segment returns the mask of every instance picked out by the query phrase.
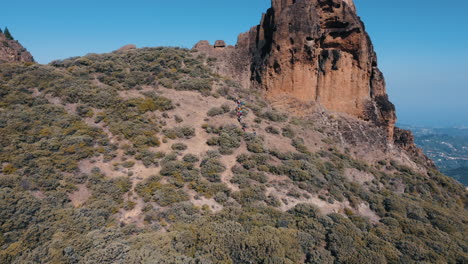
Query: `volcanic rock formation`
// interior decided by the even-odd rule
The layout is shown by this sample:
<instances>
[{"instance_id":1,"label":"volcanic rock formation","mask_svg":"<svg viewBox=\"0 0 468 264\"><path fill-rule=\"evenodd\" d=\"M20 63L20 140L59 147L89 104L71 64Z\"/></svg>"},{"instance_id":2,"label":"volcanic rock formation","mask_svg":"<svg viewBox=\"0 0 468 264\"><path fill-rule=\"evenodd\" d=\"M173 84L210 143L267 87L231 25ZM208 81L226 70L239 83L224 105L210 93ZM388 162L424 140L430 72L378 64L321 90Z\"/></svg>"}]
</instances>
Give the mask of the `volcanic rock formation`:
<instances>
[{"instance_id":1,"label":"volcanic rock formation","mask_svg":"<svg viewBox=\"0 0 468 264\"><path fill-rule=\"evenodd\" d=\"M2 33L0 33L0 63L13 62L34 62L33 56L16 40L9 39Z\"/></svg>"},{"instance_id":2,"label":"volcanic rock formation","mask_svg":"<svg viewBox=\"0 0 468 264\"><path fill-rule=\"evenodd\" d=\"M260 25L254 27L246 33L240 34L235 48L221 51L213 51L214 47L205 41L197 44L194 48L209 55L218 57L218 71L235 79L247 86L264 88L267 98L273 101L289 97L307 103L317 103L329 110L347 114L386 127L389 139L393 139L394 126L396 119L394 106L388 99L383 76L377 66L377 58L369 37L362 22L357 14L352 0L272 0L272 6L262 17Z\"/></svg>"}]
</instances>

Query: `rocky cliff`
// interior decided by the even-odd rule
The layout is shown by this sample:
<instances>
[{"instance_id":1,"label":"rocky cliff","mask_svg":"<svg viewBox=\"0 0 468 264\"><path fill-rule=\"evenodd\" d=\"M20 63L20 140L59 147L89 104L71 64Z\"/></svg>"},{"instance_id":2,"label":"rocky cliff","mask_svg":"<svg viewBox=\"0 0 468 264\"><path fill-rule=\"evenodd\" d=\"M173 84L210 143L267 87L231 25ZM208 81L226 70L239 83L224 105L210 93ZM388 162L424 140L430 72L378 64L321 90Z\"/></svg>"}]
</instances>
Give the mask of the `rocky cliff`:
<instances>
[{"instance_id":1,"label":"rocky cliff","mask_svg":"<svg viewBox=\"0 0 468 264\"><path fill-rule=\"evenodd\" d=\"M377 58L369 37L361 20L357 15L352 0L272 0L272 6L262 17L260 24L249 31L240 35L236 47L221 47L211 46L205 41L198 43L194 48L219 58L219 71L241 81L244 85L263 88L271 101L282 100L288 97L307 103L317 104L329 110L347 114L386 127L389 139L393 139L396 118L394 105L388 100L383 76L377 66Z\"/></svg>"},{"instance_id":2,"label":"rocky cliff","mask_svg":"<svg viewBox=\"0 0 468 264\"><path fill-rule=\"evenodd\" d=\"M16 40L9 39L2 33L0 33L0 63L13 62L34 62L33 56Z\"/></svg>"}]
</instances>

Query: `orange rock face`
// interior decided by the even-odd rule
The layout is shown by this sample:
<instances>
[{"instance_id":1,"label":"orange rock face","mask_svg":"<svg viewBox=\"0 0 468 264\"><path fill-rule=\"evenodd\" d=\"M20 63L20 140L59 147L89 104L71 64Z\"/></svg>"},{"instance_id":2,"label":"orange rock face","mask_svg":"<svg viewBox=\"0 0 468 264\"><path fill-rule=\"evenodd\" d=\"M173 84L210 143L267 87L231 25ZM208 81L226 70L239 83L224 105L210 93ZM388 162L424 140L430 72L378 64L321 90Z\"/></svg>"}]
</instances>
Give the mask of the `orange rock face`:
<instances>
[{"instance_id":1,"label":"orange rock face","mask_svg":"<svg viewBox=\"0 0 468 264\"><path fill-rule=\"evenodd\" d=\"M272 100L287 97L291 97L306 103L317 103L329 110L348 114L387 127L388 137L392 138L396 118L393 104L389 102L386 92L384 79L382 74L377 67L377 60L372 44L363 24L357 14L352 0L272 0L272 6L262 17L260 25L254 27L248 32L240 35L235 49L224 52L219 63L234 65L218 67L226 70L222 72L248 85L265 89L267 97ZM210 56L214 52L207 52Z\"/></svg>"}]
</instances>

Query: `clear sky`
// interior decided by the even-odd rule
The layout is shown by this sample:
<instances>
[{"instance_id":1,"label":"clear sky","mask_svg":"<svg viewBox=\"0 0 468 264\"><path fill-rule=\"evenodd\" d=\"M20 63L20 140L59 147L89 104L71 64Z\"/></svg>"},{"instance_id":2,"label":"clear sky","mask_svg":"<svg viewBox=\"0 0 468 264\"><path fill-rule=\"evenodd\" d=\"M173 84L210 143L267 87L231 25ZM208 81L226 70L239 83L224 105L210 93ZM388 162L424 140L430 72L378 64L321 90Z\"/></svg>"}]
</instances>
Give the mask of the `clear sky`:
<instances>
[{"instance_id":1,"label":"clear sky","mask_svg":"<svg viewBox=\"0 0 468 264\"><path fill-rule=\"evenodd\" d=\"M139 47L156 46L171 46L192 47L198 40L205 39L209 40L224 39L230 44L235 44L238 33L246 31L252 26L258 24L261 15L270 5L270 0L178 0L136 0L130 1L112 0L85 0L75 1L41 0L24 0L20 1L4 1L1 6L0 27L8 26L13 35L32 53L38 62L47 63L52 60L94 53L110 52L126 44L135 44ZM399 121L407 124L441 126L468 126L468 0L443 1L439 0L395 0L391 1L371 0L354 0L359 13L365 23L379 57L379 64L386 77L390 99L396 104Z\"/></svg>"}]
</instances>

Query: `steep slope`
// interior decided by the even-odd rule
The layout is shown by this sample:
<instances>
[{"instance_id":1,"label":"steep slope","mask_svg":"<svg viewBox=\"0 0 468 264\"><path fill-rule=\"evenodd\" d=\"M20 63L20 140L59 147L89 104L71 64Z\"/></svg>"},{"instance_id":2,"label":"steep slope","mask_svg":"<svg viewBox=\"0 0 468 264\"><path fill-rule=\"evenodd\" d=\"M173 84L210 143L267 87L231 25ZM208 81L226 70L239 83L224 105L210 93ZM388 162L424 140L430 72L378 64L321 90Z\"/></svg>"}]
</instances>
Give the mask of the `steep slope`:
<instances>
[{"instance_id":1,"label":"steep slope","mask_svg":"<svg viewBox=\"0 0 468 264\"><path fill-rule=\"evenodd\" d=\"M467 259L467 192L463 186L440 173L415 145L411 134L394 127L394 108L387 100L383 78L377 68L372 47L351 1L275 0L259 26L240 36L236 48L219 41L212 46L206 41L198 43L195 49L125 47L109 54L94 54L53 62L49 65L0 63L0 263L301 263L465 263ZM297 52L287 57L288 49Z\"/></svg>"},{"instance_id":2,"label":"steep slope","mask_svg":"<svg viewBox=\"0 0 468 264\"><path fill-rule=\"evenodd\" d=\"M290 263L463 263L466 259L466 190L459 184L422 163L415 162L402 148L386 148L386 133L378 126L355 118L313 111L303 117L278 111L257 92L212 72L213 61L194 52L172 48L134 49L53 62L49 65L0 64L0 205L0 263ZM248 126L244 133L236 118L236 98L245 102L243 122Z\"/></svg>"},{"instance_id":3,"label":"steep slope","mask_svg":"<svg viewBox=\"0 0 468 264\"><path fill-rule=\"evenodd\" d=\"M35 62L31 54L17 41L7 37L6 35L0 32L0 63L13 62Z\"/></svg>"}]
</instances>

